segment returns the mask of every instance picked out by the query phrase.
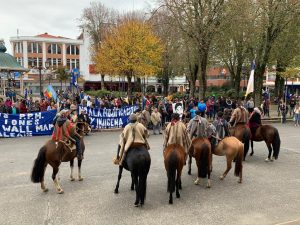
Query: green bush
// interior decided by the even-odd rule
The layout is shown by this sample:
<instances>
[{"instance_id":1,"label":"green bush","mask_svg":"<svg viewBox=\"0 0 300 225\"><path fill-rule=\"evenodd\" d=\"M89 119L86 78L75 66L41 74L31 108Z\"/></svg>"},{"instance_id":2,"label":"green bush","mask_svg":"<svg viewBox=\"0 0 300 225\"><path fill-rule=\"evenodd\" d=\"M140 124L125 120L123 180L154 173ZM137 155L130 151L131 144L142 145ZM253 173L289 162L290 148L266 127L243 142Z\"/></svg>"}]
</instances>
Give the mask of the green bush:
<instances>
[{"instance_id":1,"label":"green bush","mask_svg":"<svg viewBox=\"0 0 300 225\"><path fill-rule=\"evenodd\" d=\"M111 95L111 92L107 90L96 90L91 91L87 91L87 94L91 96L99 97L101 98L108 95Z\"/></svg>"}]
</instances>

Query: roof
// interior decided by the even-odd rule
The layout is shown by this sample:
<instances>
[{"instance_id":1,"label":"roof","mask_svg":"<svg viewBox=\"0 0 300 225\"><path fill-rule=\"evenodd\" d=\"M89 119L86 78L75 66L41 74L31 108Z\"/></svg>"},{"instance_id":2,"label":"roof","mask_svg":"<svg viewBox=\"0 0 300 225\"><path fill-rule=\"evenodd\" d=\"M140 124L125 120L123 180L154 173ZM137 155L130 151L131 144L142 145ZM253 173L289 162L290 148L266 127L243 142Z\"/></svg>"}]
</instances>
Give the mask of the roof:
<instances>
[{"instance_id":1,"label":"roof","mask_svg":"<svg viewBox=\"0 0 300 225\"><path fill-rule=\"evenodd\" d=\"M0 42L0 71L17 71L24 72L29 71L29 70L25 68L18 63L14 57L9 54L5 53L7 49L6 48L3 43Z\"/></svg>"},{"instance_id":2,"label":"roof","mask_svg":"<svg viewBox=\"0 0 300 225\"><path fill-rule=\"evenodd\" d=\"M35 37L50 38L57 38L70 39L65 37L60 36L56 36L48 34L49 33L43 33L45 34L40 34L35 36Z\"/></svg>"}]
</instances>

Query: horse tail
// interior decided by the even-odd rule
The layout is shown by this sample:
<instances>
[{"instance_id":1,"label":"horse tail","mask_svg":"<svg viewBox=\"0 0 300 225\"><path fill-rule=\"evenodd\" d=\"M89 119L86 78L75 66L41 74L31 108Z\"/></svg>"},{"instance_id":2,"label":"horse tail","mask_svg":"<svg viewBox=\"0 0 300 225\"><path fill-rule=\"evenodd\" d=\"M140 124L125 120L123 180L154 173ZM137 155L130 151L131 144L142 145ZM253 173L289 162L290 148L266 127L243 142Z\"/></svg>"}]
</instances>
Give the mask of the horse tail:
<instances>
[{"instance_id":1,"label":"horse tail","mask_svg":"<svg viewBox=\"0 0 300 225\"><path fill-rule=\"evenodd\" d=\"M275 159L277 159L279 154L281 142L278 130L276 128L275 131L274 137L272 143L274 154L273 152Z\"/></svg>"},{"instance_id":2,"label":"horse tail","mask_svg":"<svg viewBox=\"0 0 300 225\"><path fill-rule=\"evenodd\" d=\"M206 178L207 174L208 174L208 170L209 156L210 155L209 150L209 146L205 143L201 146L202 150L199 158L198 176L202 178Z\"/></svg>"},{"instance_id":3,"label":"horse tail","mask_svg":"<svg viewBox=\"0 0 300 225\"><path fill-rule=\"evenodd\" d=\"M31 175L31 180L33 183L37 183L41 182L44 178L45 167L46 161L46 146L43 146L40 150L36 159L35 159Z\"/></svg>"},{"instance_id":4,"label":"horse tail","mask_svg":"<svg viewBox=\"0 0 300 225\"><path fill-rule=\"evenodd\" d=\"M142 204L143 204L146 197L147 181L147 176L150 168L151 160L151 159L145 156L141 156L143 157L141 161L138 166L138 170L139 182L138 186L139 190L138 189L140 196L140 200Z\"/></svg>"},{"instance_id":5,"label":"horse tail","mask_svg":"<svg viewBox=\"0 0 300 225\"><path fill-rule=\"evenodd\" d=\"M168 192L173 193L175 191L176 181L176 172L178 161L175 149L174 148L168 159L168 168L167 172L168 180Z\"/></svg>"},{"instance_id":6,"label":"horse tail","mask_svg":"<svg viewBox=\"0 0 300 225\"><path fill-rule=\"evenodd\" d=\"M242 171L242 163L244 155L244 148L243 144L240 143L240 146L238 146L238 152L236 157L235 168L234 175L236 176L240 176L240 174Z\"/></svg>"}]
</instances>

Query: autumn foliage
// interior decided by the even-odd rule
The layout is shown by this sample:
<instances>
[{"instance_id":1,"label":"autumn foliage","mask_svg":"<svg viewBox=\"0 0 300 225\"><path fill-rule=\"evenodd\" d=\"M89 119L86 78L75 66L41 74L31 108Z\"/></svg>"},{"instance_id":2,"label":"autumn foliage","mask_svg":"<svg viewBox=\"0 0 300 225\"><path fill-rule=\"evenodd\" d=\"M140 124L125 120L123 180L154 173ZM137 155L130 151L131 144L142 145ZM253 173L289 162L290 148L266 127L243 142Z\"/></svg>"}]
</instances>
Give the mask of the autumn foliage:
<instances>
[{"instance_id":1,"label":"autumn foliage","mask_svg":"<svg viewBox=\"0 0 300 225\"><path fill-rule=\"evenodd\" d=\"M95 58L96 66L96 70L100 73L108 74L109 75L126 76L130 83L132 76L141 77L154 75L160 68L161 60L163 49L159 39L155 36L150 27L147 23L134 20L129 20L123 22L114 28L112 30L101 44L100 48Z\"/></svg>"}]
</instances>

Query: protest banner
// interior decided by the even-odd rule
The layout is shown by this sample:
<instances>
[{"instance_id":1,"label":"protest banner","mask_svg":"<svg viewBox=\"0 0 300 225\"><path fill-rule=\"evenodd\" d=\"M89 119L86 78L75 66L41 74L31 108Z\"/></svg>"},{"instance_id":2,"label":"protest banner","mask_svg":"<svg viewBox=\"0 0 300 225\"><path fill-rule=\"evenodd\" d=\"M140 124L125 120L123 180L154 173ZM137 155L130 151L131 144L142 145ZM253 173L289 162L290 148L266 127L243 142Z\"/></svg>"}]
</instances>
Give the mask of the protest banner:
<instances>
[{"instance_id":1,"label":"protest banner","mask_svg":"<svg viewBox=\"0 0 300 225\"><path fill-rule=\"evenodd\" d=\"M128 123L128 118L134 111L138 109L137 105L130 106L126 106L121 108L106 109L102 109L94 108L84 107L80 105L78 111L79 109L79 114L84 108L91 120L91 125L92 129L105 129L120 128L125 127Z\"/></svg>"},{"instance_id":2,"label":"protest banner","mask_svg":"<svg viewBox=\"0 0 300 225\"><path fill-rule=\"evenodd\" d=\"M15 114L17 115L12 114L0 113L0 137L19 137L32 136L51 135L53 128L53 120L56 114L56 110L52 110L45 112L41 112L22 114Z\"/></svg>"}]
</instances>

